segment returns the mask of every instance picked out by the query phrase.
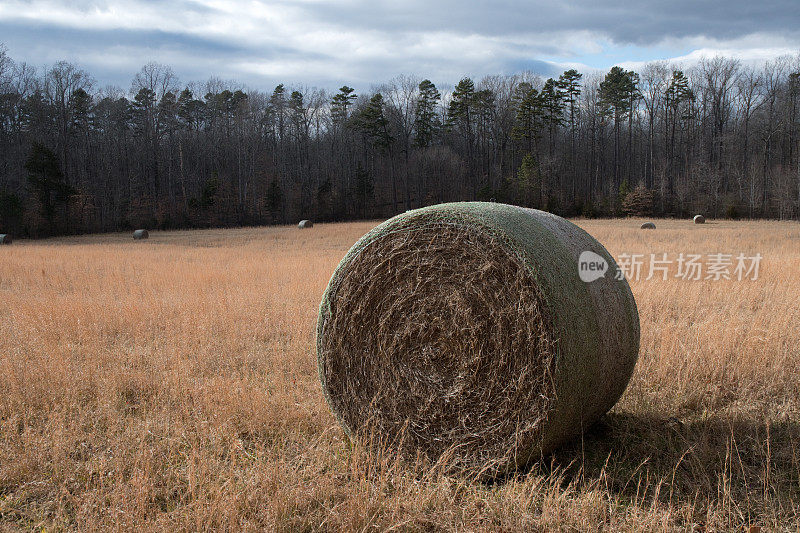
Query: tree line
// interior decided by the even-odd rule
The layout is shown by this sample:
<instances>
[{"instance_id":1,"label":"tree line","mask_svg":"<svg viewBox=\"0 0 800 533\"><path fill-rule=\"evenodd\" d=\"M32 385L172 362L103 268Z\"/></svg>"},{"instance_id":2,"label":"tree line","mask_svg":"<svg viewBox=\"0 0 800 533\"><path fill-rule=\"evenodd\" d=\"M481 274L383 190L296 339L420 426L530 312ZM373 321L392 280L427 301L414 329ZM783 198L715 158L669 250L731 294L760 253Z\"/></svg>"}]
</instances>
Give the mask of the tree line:
<instances>
[{"instance_id":1,"label":"tree line","mask_svg":"<svg viewBox=\"0 0 800 533\"><path fill-rule=\"evenodd\" d=\"M137 227L164 228L291 223L303 218L325 221L383 217L434 203L461 200L491 200L539 208L567 216L683 216L799 218L800 214L800 155L799 136L800 57L783 57L755 67L724 56L706 59L687 69L661 61L647 64L637 72L620 67L588 75L569 69L556 78L543 79L531 73L460 80L451 91L441 91L432 81L403 75L363 93L345 85L332 94L322 89L279 85L267 93L217 79L181 84L168 66L148 63L134 76L130 90L97 86L91 75L72 63L59 62L41 71L11 59L0 45L0 231L33 237L64 233L108 231Z\"/></svg>"}]
</instances>

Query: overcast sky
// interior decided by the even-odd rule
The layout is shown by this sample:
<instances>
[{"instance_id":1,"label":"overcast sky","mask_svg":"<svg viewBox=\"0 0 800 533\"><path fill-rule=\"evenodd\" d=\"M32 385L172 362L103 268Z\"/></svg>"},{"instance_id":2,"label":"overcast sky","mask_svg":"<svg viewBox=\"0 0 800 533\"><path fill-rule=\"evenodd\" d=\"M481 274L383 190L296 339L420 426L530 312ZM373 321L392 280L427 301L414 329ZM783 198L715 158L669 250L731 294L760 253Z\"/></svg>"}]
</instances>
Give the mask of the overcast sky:
<instances>
[{"instance_id":1,"label":"overcast sky","mask_svg":"<svg viewBox=\"0 0 800 533\"><path fill-rule=\"evenodd\" d=\"M238 2L227 0L0 0L0 39L13 59L41 67L62 59L76 63L93 75L100 86L112 83L128 90L133 75L149 60L170 65L183 82L214 77L237 80L252 88L270 89L278 83L336 88L345 83L363 89L403 73L431 78L436 84L450 85L465 75L507 74L528 70L550 76L572 66L585 71L661 59L691 60L720 53L749 61L800 52L800 0L638 0L527 0L392 0L258 0Z\"/></svg>"}]
</instances>

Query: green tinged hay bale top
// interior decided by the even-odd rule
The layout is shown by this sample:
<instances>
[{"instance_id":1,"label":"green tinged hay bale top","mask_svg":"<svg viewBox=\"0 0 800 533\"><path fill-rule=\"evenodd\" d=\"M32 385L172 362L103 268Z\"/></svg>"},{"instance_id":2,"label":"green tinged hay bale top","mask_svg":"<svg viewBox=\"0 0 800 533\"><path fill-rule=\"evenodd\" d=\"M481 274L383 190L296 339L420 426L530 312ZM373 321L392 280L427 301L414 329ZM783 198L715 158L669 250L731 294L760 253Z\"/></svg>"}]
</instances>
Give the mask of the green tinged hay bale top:
<instances>
[{"instance_id":1,"label":"green tinged hay bale top","mask_svg":"<svg viewBox=\"0 0 800 533\"><path fill-rule=\"evenodd\" d=\"M644 222L640 227L640 229L656 229L656 227L654 223L650 222Z\"/></svg>"},{"instance_id":2,"label":"green tinged hay bale top","mask_svg":"<svg viewBox=\"0 0 800 533\"><path fill-rule=\"evenodd\" d=\"M694 216L693 220L695 224L703 224L705 223L705 219L703 215L698 215Z\"/></svg>"},{"instance_id":3,"label":"green tinged hay bale top","mask_svg":"<svg viewBox=\"0 0 800 533\"><path fill-rule=\"evenodd\" d=\"M8 234L0 234L0 245L9 245L12 243L12 239L10 235Z\"/></svg>"},{"instance_id":4,"label":"green tinged hay bale top","mask_svg":"<svg viewBox=\"0 0 800 533\"><path fill-rule=\"evenodd\" d=\"M544 212L495 203L469 202L438 205L401 214L374 228L351 248L333 275L321 303L317 333L318 371L327 402L350 437L377 436L412 459L419 454L432 461L444 460L450 469L493 476L537 459L580 432L613 406L627 385L639 353L639 320L628 282L612 277L617 267L608 252L587 233L566 220ZM589 249L609 263L607 275L589 284L578 277L578 256Z\"/></svg>"},{"instance_id":5,"label":"green tinged hay bale top","mask_svg":"<svg viewBox=\"0 0 800 533\"><path fill-rule=\"evenodd\" d=\"M149 232L145 229L139 229L134 231L133 236L134 240L148 239L149 237Z\"/></svg>"},{"instance_id":6,"label":"green tinged hay bale top","mask_svg":"<svg viewBox=\"0 0 800 533\"><path fill-rule=\"evenodd\" d=\"M310 228L313 227L313 222L310 220L301 220L298 225L298 228L302 229L306 228Z\"/></svg>"}]
</instances>

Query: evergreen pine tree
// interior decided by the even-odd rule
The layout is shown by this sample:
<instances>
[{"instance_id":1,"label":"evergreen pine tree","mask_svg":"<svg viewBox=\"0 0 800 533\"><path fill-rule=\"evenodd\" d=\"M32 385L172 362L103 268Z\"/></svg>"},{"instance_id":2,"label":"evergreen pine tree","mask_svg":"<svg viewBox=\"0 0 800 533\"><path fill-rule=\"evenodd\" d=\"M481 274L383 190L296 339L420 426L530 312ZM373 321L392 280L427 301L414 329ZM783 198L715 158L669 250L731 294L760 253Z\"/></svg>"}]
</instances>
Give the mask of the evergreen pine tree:
<instances>
[{"instance_id":1,"label":"evergreen pine tree","mask_svg":"<svg viewBox=\"0 0 800 533\"><path fill-rule=\"evenodd\" d=\"M348 118L348 110L357 97L354 89L345 85L339 91L331 100L331 117L335 124L343 124Z\"/></svg>"},{"instance_id":2,"label":"evergreen pine tree","mask_svg":"<svg viewBox=\"0 0 800 533\"><path fill-rule=\"evenodd\" d=\"M439 118L436 112L436 106L442 96L431 81L426 79L419 84L419 95L416 102L414 129L415 136L413 145L418 148L423 148L431 145L435 136L441 126Z\"/></svg>"}]
</instances>

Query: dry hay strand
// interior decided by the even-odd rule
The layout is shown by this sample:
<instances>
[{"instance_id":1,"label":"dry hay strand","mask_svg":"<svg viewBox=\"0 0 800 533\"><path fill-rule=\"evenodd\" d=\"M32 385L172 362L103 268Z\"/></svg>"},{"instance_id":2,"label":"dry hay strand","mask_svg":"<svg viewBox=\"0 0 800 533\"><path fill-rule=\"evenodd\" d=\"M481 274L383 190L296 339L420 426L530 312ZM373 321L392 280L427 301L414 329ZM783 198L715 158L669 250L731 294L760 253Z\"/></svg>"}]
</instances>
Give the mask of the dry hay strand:
<instances>
[{"instance_id":1,"label":"dry hay strand","mask_svg":"<svg viewBox=\"0 0 800 533\"><path fill-rule=\"evenodd\" d=\"M7 234L0 234L0 245L9 245L13 242L12 241L11 235Z\"/></svg>"},{"instance_id":2,"label":"dry hay strand","mask_svg":"<svg viewBox=\"0 0 800 533\"><path fill-rule=\"evenodd\" d=\"M134 231L133 236L134 240L148 239L149 237L149 232L145 229L139 229Z\"/></svg>"},{"instance_id":3,"label":"dry hay strand","mask_svg":"<svg viewBox=\"0 0 800 533\"><path fill-rule=\"evenodd\" d=\"M693 217L693 220L695 224L704 224L706 221L704 216L698 214Z\"/></svg>"},{"instance_id":4,"label":"dry hay strand","mask_svg":"<svg viewBox=\"0 0 800 533\"><path fill-rule=\"evenodd\" d=\"M298 224L298 228L302 229L309 228L313 227L313 222L310 220L301 220Z\"/></svg>"},{"instance_id":5,"label":"dry hay strand","mask_svg":"<svg viewBox=\"0 0 800 533\"><path fill-rule=\"evenodd\" d=\"M447 458L448 470L490 477L532 462L582 431L614 405L626 387L638 355L639 325L635 303L627 282L608 275L591 283L580 282L577 269L579 253L589 249L604 258L615 272L615 261L597 241L572 223L545 212L493 203L467 202L435 206L404 213L376 227L353 246L334 273L321 303L317 334L318 369L326 399L348 435L379 434L413 462L420 455L435 463Z\"/></svg>"},{"instance_id":6,"label":"dry hay strand","mask_svg":"<svg viewBox=\"0 0 800 533\"><path fill-rule=\"evenodd\" d=\"M652 222L646 222L642 224L641 223L640 229L656 229L656 227L654 223Z\"/></svg>"}]
</instances>

